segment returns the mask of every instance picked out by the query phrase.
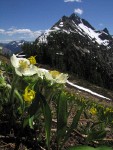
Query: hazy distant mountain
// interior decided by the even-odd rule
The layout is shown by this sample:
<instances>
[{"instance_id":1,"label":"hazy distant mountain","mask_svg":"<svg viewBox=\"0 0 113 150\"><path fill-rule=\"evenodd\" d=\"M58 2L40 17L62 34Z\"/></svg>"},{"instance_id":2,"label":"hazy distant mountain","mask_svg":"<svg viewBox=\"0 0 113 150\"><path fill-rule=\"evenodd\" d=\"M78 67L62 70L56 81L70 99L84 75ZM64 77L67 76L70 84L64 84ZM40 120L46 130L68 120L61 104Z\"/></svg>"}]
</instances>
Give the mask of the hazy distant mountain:
<instances>
[{"instance_id":1,"label":"hazy distant mountain","mask_svg":"<svg viewBox=\"0 0 113 150\"><path fill-rule=\"evenodd\" d=\"M8 43L0 43L0 45L4 48L2 49L6 52L10 51L11 53L15 53L16 52L21 51L22 44L23 46L25 43L29 43L28 42L24 40L19 40L21 41L12 41Z\"/></svg>"},{"instance_id":2,"label":"hazy distant mountain","mask_svg":"<svg viewBox=\"0 0 113 150\"><path fill-rule=\"evenodd\" d=\"M20 41L13 41L7 44L5 44L5 47L9 49L13 52L21 51L21 46L25 43L27 42L23 40Z\"/></svg>"},{"instance_id":3,"label":"hazy distant mountain","mask_svg":"<svg viewBox=\"0 0 113 150\"><path fill-rule=\"evenodd\" d=\"M4 54L8 55L6 54L11 55L12 53L13 52L5 47L3 46L5 45L0 43L0 54L1 54L5 55Z\"/></svg>"}]
</instances>

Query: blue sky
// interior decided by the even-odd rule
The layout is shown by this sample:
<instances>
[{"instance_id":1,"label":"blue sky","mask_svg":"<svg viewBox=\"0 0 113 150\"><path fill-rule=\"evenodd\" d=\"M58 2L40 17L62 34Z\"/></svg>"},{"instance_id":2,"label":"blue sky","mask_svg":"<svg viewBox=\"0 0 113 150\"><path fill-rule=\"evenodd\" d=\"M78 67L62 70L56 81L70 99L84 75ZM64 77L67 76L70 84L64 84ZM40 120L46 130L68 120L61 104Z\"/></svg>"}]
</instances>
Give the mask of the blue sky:
<instances>
[{"instance_id":1,"label":"blue sky","mask_svg":"<svg viewBox=\"0 0 113 150\"><path fill-rule=\"evenodd\" d=\"M23 39L32 41L36 39L41 32L48 29L58 21L63 15L70 16L73 12L77 14L82 18L86 19L92 26L98 30L107 27L111 35L113 35L113 0L0 0L0 42L8 42L14 40L19 40Z\"/></svg>"}]
</instances>

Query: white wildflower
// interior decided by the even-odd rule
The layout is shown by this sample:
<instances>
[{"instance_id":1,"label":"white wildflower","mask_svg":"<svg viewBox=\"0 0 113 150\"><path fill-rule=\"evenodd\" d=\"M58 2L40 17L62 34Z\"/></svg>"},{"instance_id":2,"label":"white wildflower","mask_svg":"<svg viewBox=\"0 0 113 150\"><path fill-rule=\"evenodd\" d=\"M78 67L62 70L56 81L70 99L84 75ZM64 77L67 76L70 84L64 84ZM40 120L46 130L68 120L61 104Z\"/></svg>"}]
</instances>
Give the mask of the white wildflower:
<instances>
[{"instance_id":1,"label":"white wildflower","mask_svg":"<svg viewBox=\"0 0 113 150\"><path fill-rule=\"evenodd\" d=\"M57 71L51 71L49 72L52 78L53 82L54 84L54 82L62 84L66 83L68 78L68 74L61 73Z\"/></svg>"},{"instance_id":2,"label":"white wildflower","mask_svg":"<svg viewBox=\"0 0 113 150\"><path fill-rule=\"evenodd\" d=\"M28 59L24 58L17 58L15 54L14 53L12 57L11 55L11 62L13 66L15 69L16 74L20 76L24 75L25 76L29 76L33 75L37 73L37 67L32 64L30 64L30 61Z\"/></svg>"}]
</instances>

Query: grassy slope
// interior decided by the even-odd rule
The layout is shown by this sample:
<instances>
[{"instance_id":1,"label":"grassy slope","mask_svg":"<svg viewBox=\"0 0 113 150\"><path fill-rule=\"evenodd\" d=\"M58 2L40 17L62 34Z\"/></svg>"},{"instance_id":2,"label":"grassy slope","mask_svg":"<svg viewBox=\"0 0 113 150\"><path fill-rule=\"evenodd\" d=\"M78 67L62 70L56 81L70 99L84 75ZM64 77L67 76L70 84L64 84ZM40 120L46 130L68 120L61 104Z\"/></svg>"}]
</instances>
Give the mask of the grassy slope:
<instances>
[{"instance_id":1,"label":"grassy slope","mask_svg":"<svg viewBox=\"0 0 113 150\"><path fill-rule=\"evenodd\" d=\"M92 90L92 91L102 95L111 99L113 99L113 92L107 89L100 87L96 85L92 84L85 80L79 79L75 77L72 79L70 76L69 81L71 82L78 85L88 89ZM101 99L100 97L99 99Z\"/></svg>"},{"instance_id":2,"label":"grassy slope","mask_svg":"<svg viewBox=\"0 0 113 150\"><path fill-rule=\"evenodd\" d=\"M10 64L10 60L2 55L0 53L0 61L2 61L8 64Z\"/></svg>"}]
</instances>

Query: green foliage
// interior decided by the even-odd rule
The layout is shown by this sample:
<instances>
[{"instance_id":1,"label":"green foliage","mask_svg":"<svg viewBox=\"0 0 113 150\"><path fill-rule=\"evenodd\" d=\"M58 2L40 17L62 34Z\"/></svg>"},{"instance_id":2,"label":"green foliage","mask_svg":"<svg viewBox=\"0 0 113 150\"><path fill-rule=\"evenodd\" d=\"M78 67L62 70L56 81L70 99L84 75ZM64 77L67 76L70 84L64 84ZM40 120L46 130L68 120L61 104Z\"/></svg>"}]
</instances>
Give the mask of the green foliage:
<instances>
[{"instance_id":1,"label":"green foliage","mask_svg":"<svg viewBox=\"0 0 113 150\"><path fill-rule=\"evenodd\" d=\"M34 116L40 107L40 95L37 91L36 96L33 102L28 109L28 114L29 112L30 117Z\"/></svg>"},{"instance_id":2,"label":"green foliage","mask_svg":"<svg viewBox=\"0 0 113 150\"><path fill-rule=\"evenodd\" d=\"M50 148L50 142L51 130L52 120L51 111L49 106L44 96L40 94L40 97L42 101L41 100L42 109L44 117L45 123L45 127L46 139L46 143L49 150Z\"/></svg>"},{"instance_id":3,"label":"green foliage","mask_svg":"<svg viewBox=\"0 0 113 150\"><path fill-rule=\"evenodd\" d=\"M59 146L61 141L64 137L65 133L66 135L67 123L67 103L66 94L63 92L62 91L57 101L57 145Z\"/></svg>"},{"instance_id":4,"label":"green foliage","mask_svg":"<svg viewBox=\"0 0 113 150\"><path fill-rule=\"evenodd\" d=\"M95 148L88 146L76 146L74 147L69 148L66 150L112 150L112 148L104 146L99 147Z\"/></svg>"},{"instance_id":5,"label":"green foliage","mask_svg":"<svg viewBox=\"0 0 113 150\"><path fill-rule=\"evenodd\" d=\"M63 142L61 147L61 149L64 144L68 139L70 135L74 129L77 129L80 118L83 111L84 106L82 106L80 110L79 109L73 119L72 123L67 131L67 133L66 133L64 138L63 141Z\"/></svg>"},{"instance_id":6,"label":"green foliage","mask_svg":"<svg viewBox=\"0 0 113 150\"><path fill-rule=\"evenodd\" d=\"M93 139L93 141L98 140L102 140L106 135L106 131L105 130L101 130L97 131L96 129L92 129L90 133L89 132L88 136L86 140L88 141L92 141Z\"/></svg>"},{"instance_id":7,"label":"green foliage","mask_svg":"<svg viewBox=\"0 0 113 150\"><path fill-rule=\"evenodd\" d=\"M14 128L17 137L21 142L24 132L26 140L29 136L29 134L25 132L27 128L28 129L35 132L38 131L36 138L32 133L31 138L37 142L40 140L45 142L45 148L49 150L54 137L56 148L60 150L64 148L66 142L68 142L70 135L76 131L80 133L86 145L96 141L97 141L99 146L101 143L108 133L106 129L108 128L112 135L113 129L113 123L112 119L113 111L113 107L104 107L104 106L92 101L90 101L84 98L68 92L64 89L65 84L60 84L52 80L52 81L46 78L46 74L43 76L38 76L37 74L30 76L17 76L14 71L14 68L8 67L12 70L10 75L7 70L7 66L3 69L2 67L6 65L2 64L0 77L0 122L8 122L8 127L9 131ZM82 146L78 147L73 147L68 150L80 149L90 149L96 149L98 150L107 148L105 147L92 148L87 146ZM53 124L53 120L56 120L55 129L56 129L55 133L52 132ZM28 98L28 102L24 97L24 94ZM82 124L82 119L86 120ZM33 93L35 93L35 97L33 97ZM44 129L44 133L42 130L40 129ZM110 150L110 148L107 149Z\"/></svg>"},{"instance_id":8,"label":"green foliage","mask_svg":"<svg viewBox=\"0 0 113 150\"><path fill-rule=\"evenodd\" d=\"M95 150L95 148L88 146L74 146L76 147L71 147L66 150Z\"/></svg>"}]
</instances>

